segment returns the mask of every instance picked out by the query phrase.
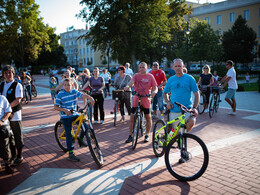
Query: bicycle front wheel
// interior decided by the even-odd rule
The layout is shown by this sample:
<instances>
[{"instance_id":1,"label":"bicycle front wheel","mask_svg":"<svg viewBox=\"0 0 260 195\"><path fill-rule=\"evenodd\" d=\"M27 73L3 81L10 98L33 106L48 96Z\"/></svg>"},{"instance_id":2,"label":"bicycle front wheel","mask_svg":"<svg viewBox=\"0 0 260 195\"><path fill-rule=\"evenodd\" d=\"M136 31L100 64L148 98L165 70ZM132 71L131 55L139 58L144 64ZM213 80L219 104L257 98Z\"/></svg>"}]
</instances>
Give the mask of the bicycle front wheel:
<instances>
[{"instance_id":1,"label":"bicycle front wheel","mask_svg":"<svg viewBox=\"0 0 260 195\"><path fill-rule=\"evenodd\" d=\"M66 141L66 136L64 127L62 121L58 121L55 125L55 130L54 128L55 133L55 137L58 144L61 149L65 152L67 152L68 151Z\"/></svg>"},{"instance_id":2,"label":"bicycle front wheel","mask_svg":"<svg viewBox=\"0 0 260 195\"><path fill-rule=\"evenodd\" d=\"M166 137L166 130L165 128L161 129L165 124L163 120L158 120L155 124L153 131L153 138L152 142L154 154L158 157L160 157L164 155L165 151L165 147L166 141L165 143Z\"/></svg>"},{"instance_id":3,"label":"bicycle front wheel","mask_svg":"<svg viewBox=\"0 0 260 195\"><path fill-rule=\"evenodd\" d=\"M115 103L114 112L114 126L116 126L117 122L117 114L118 106L118 102Z\"/></svg>"},{"instance_id":4,"label":"bicycle front wheel","mask_svg":"<svg viewBox=\"0 0 260 195\"><path fill-rule=\"evenodd\" d=\"M184 133L182 136L178 135L167 145L165 153L165 160L166 166L169 172L176 178L181 181L191 181L196 179L200 177L204 173L207 168L209 160L209 156L207 148L204 142L200 138L195 135L187 133Z\"/></svg>"},{"instance_id":5,"label":"bicycle front wheel","mask_svg":"<svg viewBox=\"0 0 260 195\"><path fill-rule=\"evenodd\" d=\"M87 131L86 136L88 145L92 156L97 165L100 167L103 165L103 156L98 143L94 130L91 128L90 127Z\"/></svg>"},{"instance_id":6,"label":"bicycle front wheel","mask_svg":"<svg viewBox=\"0 0 260 195\"><path fill-rule=\"evenodd\" d=\"M134 150L136 147L138 139L140 124L140 119L136 114L134 117L133 127L132 142L132 149Z\"/></svg>"},{"instance_id":7,"label":"bicycle front wheel","mask_svg":"<svg viewBox=\"0 0 260 195\"><path fill-rule=\"evenodd\" d=\"M206 97L204 93L200 93L200 101L198 107L198 113L201 114L204 112L205 108L206 101Z\"/></svg>"},{"instance_id":8,"label":"bicycle front wheel","mask_svg":"<svg viewBox=\"0 0 260 195\"><path fill-rule=\"evenodd\" d=\"M215 100L215 112L217 112L219 107L220 100L220 96L221 95L217 94Z\"/></svg>"},{"instance_id":9,"label":"bicycle front wheel","mask_svg":"<svg viewBox=\"0 0 260 195\"><path fill-rule=\"evenodd\" d=\"M212 118L214 114L215 110L215 95L214 93L211 97L209 108L209 114L210 118Z\"/></svg>"},{"instance_id":10,"label":"bicycle front wheel","mask_svg":"<svg viewBox=\"0 0 260 195\"><path fill-rule=\"evenodd\" d=\"M33 96L36 97L37 97L37 91L35 86L33 85L31 85L31 91Z\"/></svg>"},{"instance_id":11,"label":"bicycle front wheel","mask_svg":"<svg viewBox=\"0 0 260 195\"><path fill-rule=\"evenodd\" d=\"M141 116L142 116L140 121L140 125L141 133L140 131L141 135L141 136L145 135L146 131L146 122L147 124L146 119L143 112L142 111Z\"/></svg>"}]
</instances>

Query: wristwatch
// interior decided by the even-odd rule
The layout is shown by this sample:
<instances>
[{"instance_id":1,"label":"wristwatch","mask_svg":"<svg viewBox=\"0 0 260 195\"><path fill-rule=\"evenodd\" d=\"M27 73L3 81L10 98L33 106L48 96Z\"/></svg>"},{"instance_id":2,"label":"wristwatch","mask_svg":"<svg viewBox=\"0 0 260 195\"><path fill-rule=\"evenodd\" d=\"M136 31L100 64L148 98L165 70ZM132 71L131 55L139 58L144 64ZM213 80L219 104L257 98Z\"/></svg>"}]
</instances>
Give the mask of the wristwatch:
<instances>
[{"instance_id":1,"label":"wristwatch","mask_svg":"<svg viewBox=\"0 0 260 195\"><path fill-rule=\"evenodd\" d=\"M3 119L0 120L4 123L6 121Z\"/></svg>"}]
</instances>

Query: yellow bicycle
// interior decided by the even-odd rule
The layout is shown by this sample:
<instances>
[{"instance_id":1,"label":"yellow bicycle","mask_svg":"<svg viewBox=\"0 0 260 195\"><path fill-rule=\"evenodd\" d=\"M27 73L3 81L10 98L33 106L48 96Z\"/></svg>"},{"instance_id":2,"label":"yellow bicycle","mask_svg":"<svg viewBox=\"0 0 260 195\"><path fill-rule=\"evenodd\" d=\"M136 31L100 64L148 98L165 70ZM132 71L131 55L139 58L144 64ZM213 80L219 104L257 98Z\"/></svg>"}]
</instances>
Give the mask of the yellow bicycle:
<instances>
[{"instance_id":1,"label":"yellow bicycle","mask_svg":"<svg viewBox=\"0 0 260 195\"><path fill-rule=\"evenodd\" d=\"M85 132L86 137L89 149L92 156L97 165L100 167L103 165L103 156L101 151L92 125L91 120L92 113L87 111L92 110L91 107L90 102L86 102L88 103L84 106L84 108L78 110L79 115L76 120L73 121L72 126L72 135L73 141L74 143L77 139L78 135L80 131L81 130ZM66 152L68 151L66 143L66 136L64 127L62 121L58 121L55 126L55 137L58 144L61 149ZM86 127L82 123L87 122L88 126L88 128L84 128ZM87 117L86 119L85 113L87 113ZM87 110L84 112L85 108Z\"/></svg>"},{"instance_id":2,"label":"yellow bicycle","mask_svg":"<svg viewBox=\"0 0 260 195\"><path fill-rule=\"evenodd\" d=\"M209 157L208 149L205 144L200 138L193 134L187 133L185 122L185 113L193 113L192 109L188 109L180 103L176 102L174 103L181 109L182 115L177 118L170 121L165 124L163 120L158 120L155 125L153 131L153 139L152 143L154 152L157 157L161 157L165 154L165 161L168 171L176 178L182 181L191 181L196 179L200 177L205 171L208 165ZM178 121L179 123L175 129L170 129L169 126ZM167 110L168 118L169 121L169 109Z\"/></svg>"}]
</instances>

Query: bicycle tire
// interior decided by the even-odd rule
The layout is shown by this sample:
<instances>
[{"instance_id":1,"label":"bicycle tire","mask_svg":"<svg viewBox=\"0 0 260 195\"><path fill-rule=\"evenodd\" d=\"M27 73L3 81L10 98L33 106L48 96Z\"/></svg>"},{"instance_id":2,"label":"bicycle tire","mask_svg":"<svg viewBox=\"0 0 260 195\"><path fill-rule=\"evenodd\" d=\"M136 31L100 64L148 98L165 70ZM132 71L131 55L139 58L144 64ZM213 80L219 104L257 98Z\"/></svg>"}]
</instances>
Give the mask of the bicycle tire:
<instances>
[{"instance_id":1,"label":"bicycle tire","mask_svg":"<svg viewBox=\"0 0 260 195\"><path fill-rule=\"evenodd\" d=\"M166 129L162 130L159 133L158 131L161 127L165 126L165 122L163 120L159 120L155 123L153 131L153 137L152 142L154 154L158 157L159 157L163 156L165 152L165 148L166 142L165 143L166 137Z\"/></svg>"},{"instance_id":2,"label":"bicycle tire","mask_svg":"<svg viewBox=\"0 0 260 195\"><path fill-rule=\"evenodd\" d=\"M220 96L218 93L216 96L215 102L216 100L215 105L215 112L217 112L219 107L220 97Z\"/></svg>"},{"instance_id":3,"label":"bicycle tire","mask_svg":"<svg viewBox=\"0 0 260 195\"><path fill-rule=\"evenodd\" d=\"M134 150L136 147L138 139L140 124L140 119L136 114L134 117L133 127L132 142L132 149Z\"/></svg>"},{"instance_id":4,"label":"bicycle tire","mask_svg":"<svg viewBox=\"0 0 260 195\"><path fill-rule=\"evenodd\" d=\"M165 152L165 160L166 166L171 175L181 181L191 181L196 179L203 175L207 168L209 160L209 155L208 150L204 142L200 138L193 134L185 133L182 135L182 139L180 135L176 136L167 146ZM181 157L181 159L177 159ZM182 140L182 144L181 141Z\"/></svg>"},{"instance_id":5,"label":"bicycle tire","mask_svg":"<svg viewBox=\"0 0 260 195\"><path fill-rule=\"evenodd\" d=\"M117 111L118 107L118 103L116 100L114 110L114 126L116 126L117 122Z\"/></svg>"},{"instance_id":6,"label":"bicycle tire","mask_svg":"<svg viewBox=\"0 0 260 195\"><path fill-rule=\"evenodd\" d=\"M144 116L144 114L142 111L141 114L140 127L141 131L140 132L142 137L146 132L146 122L147 122Z\"/></svg>"},{"instance_id":7,"label":"bicycle tire","mask_svg":"<svg viewBox=\"0 0 260 195\"><path fill-rule=\"evenodd\" d=\"M198 107L198 112L199 114L203 114L205 109L206 99L206 97L204 93L200 92L200 101Z\"/></svg>"},{"instance_id":8,"label":"bicycle tire","mask_svg":"<svg viewBox=\"0 0 260 195\"><path fill-rule=\"evenodd\" d=\"M93 109L94 108L90 105L89 104L87 114L89 122L92 123Z\"/></svg>"},{"instance_id":9,"label":"bicycle tire","mask_svg":"<svg viewBox=\"0 0 260 195\"><path fill-rule=\"evenodd\" d=\"M59 122L56 122L54 130L55 132L55 137L58 144L61 149L65 152L67 152L68 151L66 141L65 129L64 129L62 121L57 121Z\"/></svg>"},{"instance_id":10,"label":"bicycle tire","mask_svg":"<svg viewBox=\"0 0 260 195\"><path fill-rule=\"evenodd\" d=\"M209 114L210 118L212 118L214 114L215 110L215 95L214 93L211 97L209 107Z\"/></svg>"},{"instance_id":11,"label":"bicycle tire","mask_svg":"<svg viewBox=\"0 0 260 195\"><path fill-rule=\"evenodd\" d=\"M33 96L36 97L37 97L37 91L35 86L33 85L31 85L31 91Z\"/></svg>"},{"instance_id":12,"label":"bicycle tire","mask_svg":"<svg viewBox=\"0 0 260 195\"><path fill-rule=\"evenodd\" d=\"M89 149L92 156L97 165L100 167L103 165L103 156L98 143L94 130L92 128L88 128L86 132L87 144L88 142Z\"/></svg>"}]
</instances>

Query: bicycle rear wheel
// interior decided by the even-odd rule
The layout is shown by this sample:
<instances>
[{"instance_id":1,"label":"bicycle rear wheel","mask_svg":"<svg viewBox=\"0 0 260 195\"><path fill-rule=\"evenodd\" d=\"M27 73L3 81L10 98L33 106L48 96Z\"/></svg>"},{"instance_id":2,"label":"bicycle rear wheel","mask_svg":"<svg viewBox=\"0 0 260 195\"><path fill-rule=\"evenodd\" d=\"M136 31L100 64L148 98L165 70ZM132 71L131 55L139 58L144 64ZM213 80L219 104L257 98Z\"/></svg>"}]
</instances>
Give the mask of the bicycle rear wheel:
<instances>
[{"instance_id":1,"label":"bicycle rear wheel","mask_svg":"<svg viewBox=\"0 0 260 195\"><path fill-rule=\"evenodd\" d=\"M163 120L158 120L155 124L153 131L153 138L152 142L154 154L158 157L160 157L164 155L165 151L165 146L166 134L166 130L165 128L161 129L165 124Z\"/></svg>"},{"instance_id":2,"label":"bicycle rear wheel","mask_svg":"<svg viewBox=\"0 0 260 195\"><path fill-rule=\"evenodd\" d=\"M140 119L136 114L134 117L133 127L132 142L132 149L134 150L136 147L138 139L140 124Z\"/></svg>"},{"instance_id":3,"label":"bicycle rear wheel","mask_svg":"<svg viewBox=\"0 0 260 195\"><path fill-rule=\"evenodd\" d=\"M116 100L114 108L114 126L116 126L117 122L117 113L118 107L118 103Z\"/></svg>"},{"instance_id":4,"label":"bicycle rear wheel","mask_svg":"<svg viewBox=\"0 0 260 195\"><path fill-rule=\"evenodd\" d=\"M103 165L103 156L98 143L94 130L92 128L88 128L87 132L86 133L87 142L92 156L97 165L100 167Z\"/></svg>"},{"instance_id":5,"label":"bicycle rear wheel","mask_svg":"<svg viewBox=\"0 0 260 195\"><path fill-rule=\"evenodd\" d=\"M206 101L206 97L204 93L200 92L200 101L198 107L198 113L201 114L204 112L205 108Z\"/></svg>"},{"instance_id":6,"label":"bicycle rear wheel","mask_svg":"<svg viewBox=\"0 0 260 195\"><path fill-rule=\"evenodd\" d=\"M196 179L200 177L204 173L207 168L209 159L209 154L206 146L204 142L200 138L193 134L184 133L182 136L178 135L167 145L165 153L165 160L166 166L169 172L176 178L181 181L191 181Z\"/></svg>"},{"instance_id":7,"label":"bicycle rear wheel","mask_svg":"<svg viewBox=\"0 0 260 195\"><path fill-rule=\"evenodd\" d=\"M215 94L212 94L210 101L209 110L209 114L210 118L212 118L214 114L215 108Z\"/></svg>"},{"instance_id":8,"label":"bicycle rear wheel","mask_svg":"<svg viewBox=\"0 0 260 195\"><path fill-rule=\"evenodd\" d=\"M33 85L31 85L31 91L33 96L36 97L37 97L37 91L35 86Z\"/></svg>"},{"instance_id":9,"label":"bicycle rear wheel","mask_svg":"<svg viewBox=\"0 0 260 195\"><path fill-rule=\"evenodd\" d=\"M65 152L67 152L68 151L66 141L66 136L64 127L62 121L58 121L55 125L55 130L54 128L55 133L55 137L58 144L61 149Z\"/></svg>"}]
</instances>

